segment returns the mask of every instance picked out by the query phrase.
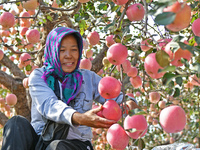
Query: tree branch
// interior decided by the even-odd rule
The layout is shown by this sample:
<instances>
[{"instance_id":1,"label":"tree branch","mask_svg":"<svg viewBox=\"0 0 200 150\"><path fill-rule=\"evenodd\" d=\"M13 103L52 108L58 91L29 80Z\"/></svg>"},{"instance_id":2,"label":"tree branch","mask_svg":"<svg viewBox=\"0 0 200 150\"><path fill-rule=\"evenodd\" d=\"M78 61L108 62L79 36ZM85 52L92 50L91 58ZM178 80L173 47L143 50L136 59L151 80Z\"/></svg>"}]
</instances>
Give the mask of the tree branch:
<instances>
[{"instance_id":1,"label":"tree branch","mask_svg":"<svg viewBox=\"0 0 200 150\"><path fill-rule=\"evenodd\" d=\"M22 78L22 79L26 77L26 75L19 69L17 65L12 62L5 54L3 58L0 62L0 63L9 68L11 73L15 76L18 76Z\"/></svg>"}]
</instances>

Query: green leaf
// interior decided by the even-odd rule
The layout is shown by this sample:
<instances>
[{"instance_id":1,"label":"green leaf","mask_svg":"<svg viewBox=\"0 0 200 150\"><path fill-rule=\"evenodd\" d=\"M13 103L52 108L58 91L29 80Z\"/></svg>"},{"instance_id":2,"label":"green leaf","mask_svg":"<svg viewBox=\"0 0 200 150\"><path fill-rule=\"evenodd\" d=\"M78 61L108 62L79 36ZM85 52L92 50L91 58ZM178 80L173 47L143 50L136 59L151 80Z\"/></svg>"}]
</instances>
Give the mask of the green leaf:
<instances>
[{"instance_id":1,"label":"green leaf","mask_svg":"<svg viewBox=\"0 0 200 150\"><path fill-rule=\"evenodd\" d=\"M156 60L161 67L165 67L169 66L170 62L170 58L168 54L163 50L160 50L156 52Z\"/></svg>"},{"instance_id":2,"label":"green leaf","mask_svg":"<svg viewBox=\"0 0 200 150\"><path fill-rule=\"evenodd\" d=\"M53 19L49 14L47 17L48 20L53 21Z\"/></svg>"},{"instance_id":3,"label":"green leaf","mask_svg":"<svg viewBox=\"0 0 200 150\"><path fill-rule=\"evenodd\" d=\"M174 91L173 97L178 97L180 94L180 89L179 88L175 88L175 93Z\"/></svg>"},{"instance_id":4,"label":"green leaf","mask_svg":"<svg viewBox=\"0 0 200 150\"><path fill-rule=\"evenodd\" d=\"M179 35L177 36L175 36L172 41L175 42L180 42L184 37Z\"/></svg>"},{"instance_id":5,"label":"green leaf","mask_svg":"<svg viewBox=\"0 0 200 150\"><path fill-rule=\"evenodd\" d=\"M135 115L139 115L146 114L146 112L140 109L136 108L137 109L133 109L129 111L129 115L131 116Z\"/></svg>"},{"instance_id":6,"label":"green leaf","mask_svg":"<svg viewBox=\"0 0 200 150\"><path fill-rule=\"evenodd\" d=\"M182 77L176 77L175 79L177 84L180 86L181 86L183 81Z\"/></svg>"},{"instance_id":7,"label":"green leaf","mask_svg":"<svg viewBox=\"0 0 200 150\"><path fill-rule=\"evenodd\" d=\"M195 36L195 40L199 46L200 43L200 37L199 36Z\"/></svg>"},{"instance_id":8,"label":"green leaf","mask_svg":"<svg viewBox=\"0 0 200 150\"><path fill-rule=\"evenodd\" d=\"M32 70L32 66L31 65L27 65L25 69L27 70L25 71L31 71Z\"/></svg>"},{"instance_id":9,"label":"green leaf","mask_svg":"<svg viewBox=\"0 0 200 150\"><path fill-rule=\"evenodd\" d=\"M166 25L171 24L174 20L176 16L176 14L172 12L164 12L156 16L155 20L154 20L157 24L162 25Z\"/></svg>"},{"instance_id":10,"label":"green leaf","mask_svg":"<svg viewBox=\"0 0 200 150\"><path fill-rule=\"evenodd\" d=\"M87 29L87 25L85 21L86 20L80 20L79 23L80 34L83 35L85 30Z\"/></svg>"},{"instance_id":11,"label":"green leaf","mask_svg":"<svg viewBox=\"0 0 200 150\"><path fill-rule=\"evenodd\" d=\"M181 42L178 42L178 43L181 48L181 49L185 50L189 50L193 55L194 53L194 48L196 47L191 46Z\"/></svg>"},{"instance_id":12,"label":"green leaf","mask_svg":"<svg viewBox=\"0 0 200 150\"><path fill-rule=\"evenodd\" d=\"M158 73L163 72L168 72L166 71L172 72L176 70L176 66L168 66L163 69L159 69L158 72Z\"/></svg>"}]
</instances>

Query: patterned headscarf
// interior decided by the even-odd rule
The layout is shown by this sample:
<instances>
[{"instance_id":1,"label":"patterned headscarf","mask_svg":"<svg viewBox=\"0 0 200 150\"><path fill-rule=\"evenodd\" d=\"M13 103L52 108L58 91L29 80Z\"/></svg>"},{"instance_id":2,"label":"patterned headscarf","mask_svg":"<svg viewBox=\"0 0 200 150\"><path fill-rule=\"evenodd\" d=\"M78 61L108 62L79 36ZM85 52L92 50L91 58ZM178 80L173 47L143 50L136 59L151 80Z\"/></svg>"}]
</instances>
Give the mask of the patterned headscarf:
<instances>
[{"instance_id":1,"label":"patterned headscarf","mask_svg":"<svg viewBox=\"0 0 200 150\"><path fill-rule=\"evenodd\" d=\"M81 88L82 82L82 77L83 79L81 72L78 70L82 53L83 45L82 37L81 36L79 32L73 29L65 27L60 27L53 29L48 35L46 41L46 46L44 52L44 56L45 60L44 65L46 66L42 77L44 80L52 90L54 90L54 86L55 78L57 79L61 79L62 81L62 89L64 98L64 102L67 104L76 97L80 88ZM62 69L62 68L59 57L60 56L60 52L61 42L64 37L70 34L74 35L77 40L79 51L79 57L77 65L74 71L70 73L65 73Z\"/></svg>"}]
</instances>

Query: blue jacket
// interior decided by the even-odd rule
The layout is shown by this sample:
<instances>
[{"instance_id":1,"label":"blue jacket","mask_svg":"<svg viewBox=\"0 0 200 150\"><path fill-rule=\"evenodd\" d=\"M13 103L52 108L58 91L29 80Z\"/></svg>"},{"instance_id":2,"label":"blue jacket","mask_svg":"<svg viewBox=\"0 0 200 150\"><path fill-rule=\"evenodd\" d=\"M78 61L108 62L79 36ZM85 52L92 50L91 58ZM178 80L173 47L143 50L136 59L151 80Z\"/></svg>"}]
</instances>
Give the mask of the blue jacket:
<instances>
[{"instance_id":1,"label":"blue jacket","mask_svg":"<svg viewBox=\"0 0 200 150\"><path fill-rule=\"evenodd\" d=\"M74 102L74 107L66 104L60 100L58 100L53 90L50 88L48 86L42 78L41 78L44 71L44 67L41 68L38 68L33 71L29 77L29 89L32 100L31 113L31 123L34 129L38 135L40 135L44 126L46 120L49 119L61 123L66 123L70 125L69 133L67 139L78 139L84 141L92 139L92 134L91 127L81 125L77 126L72 124L72 116L74 112L78 112L83 113L91 109L92 109L92 105L94 101L98 102L102 104L105 102L105 98L101 97L98 91L98 84L101 79L97 74L89 70L81 69L80 70L83 76L83 80L81 88ZM122 92L118 97L114 99L118 104L122 103L123 96ZM61 83L60 87L61 99L62 97ZM135 99L132 100L136 101Z\"/></svg>"}]
</instances>

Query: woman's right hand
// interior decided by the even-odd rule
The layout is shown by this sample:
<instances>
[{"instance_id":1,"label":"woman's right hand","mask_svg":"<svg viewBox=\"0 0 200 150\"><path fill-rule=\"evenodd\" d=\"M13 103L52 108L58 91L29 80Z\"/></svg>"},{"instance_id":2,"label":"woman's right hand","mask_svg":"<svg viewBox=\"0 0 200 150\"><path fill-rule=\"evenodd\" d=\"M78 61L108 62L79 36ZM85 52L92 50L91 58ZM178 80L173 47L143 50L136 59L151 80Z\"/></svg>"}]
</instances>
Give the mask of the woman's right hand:
<instances>
[{"instance_id":1,"label":"woman's right hand","mask_svg":"<svg viewBox=\"0 0 200 150\"><path fill-rule=\"evenodd\" d=\"M90 110L84 113L81 113L75 112L72 117L72 123L75 125L83 125L96 128L108 128L113 124L117 122L113 120L109 120L105 118L98 116L97 113L103 109L101 105L100 107L93 109Z\"/></svg>"}]
</instances>

